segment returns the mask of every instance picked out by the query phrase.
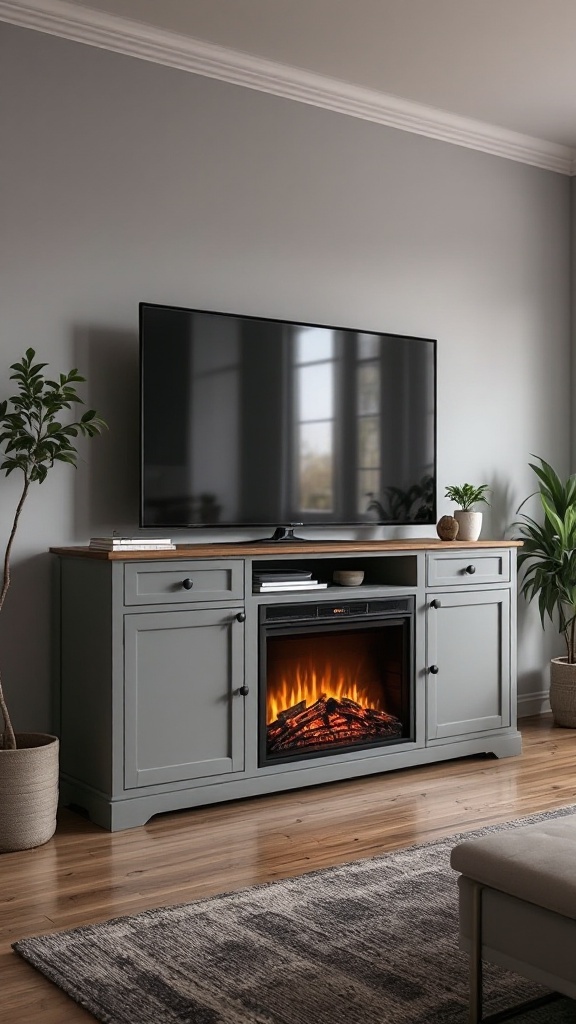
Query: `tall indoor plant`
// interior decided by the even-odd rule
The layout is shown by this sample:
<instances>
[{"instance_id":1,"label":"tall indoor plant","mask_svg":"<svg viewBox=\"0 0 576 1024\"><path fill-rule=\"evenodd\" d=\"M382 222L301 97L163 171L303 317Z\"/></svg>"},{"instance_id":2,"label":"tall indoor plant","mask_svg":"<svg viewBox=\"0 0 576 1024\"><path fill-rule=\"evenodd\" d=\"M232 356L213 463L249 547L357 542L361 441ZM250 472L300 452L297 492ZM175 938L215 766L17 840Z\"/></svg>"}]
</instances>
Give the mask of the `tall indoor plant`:
<instances>
[{"instance_id":1,"label":"tall indoor plant","mask_svg":"<svg viewBox=\"0 0 576 1024\"><path fill-rule=\"evenodd\" d=\"M35 361L35 351L30 347L20 361L12 365L10 379L16 381L16 393L0 403L0 446L4 454L0 468L7 476L15 472L22 473L22 486L4 552L0 605L1 613L11 582L11 558L14 541L22 512L32 484L43 482L51 468L59 461L76 466L77 454L75 439L80 435L93 438L106 426L93 409L87 410L77 421L62 423L59 415L82 401L74 385L85 380L75 368L55 379L46 378L43 371L47 364ZM44 734L15 732L0 675L0 712L2 719L0 738L0 850L23 849L47 841L54 832L58 778L58 740Z\"/></svg>"},{"instance_id":2,"label":"tall indoor plant","mask_svg":"<svg viewBox=\"0 0 576 1024\"><path fill-rule=\"evenodd\" d=\"M549 463L537 456L538 463L529 463L538 480L538 492L544 517L541 523L523 512L516 524L523 546L518 557L518 564L523 570L521 593L530 601L537 597L542 626L548 618L556 625L565 642L565 656L552 659L550 673L550 701L556 724L576 728L576 473L563 481Z\"/></svg>"}]
</instances>

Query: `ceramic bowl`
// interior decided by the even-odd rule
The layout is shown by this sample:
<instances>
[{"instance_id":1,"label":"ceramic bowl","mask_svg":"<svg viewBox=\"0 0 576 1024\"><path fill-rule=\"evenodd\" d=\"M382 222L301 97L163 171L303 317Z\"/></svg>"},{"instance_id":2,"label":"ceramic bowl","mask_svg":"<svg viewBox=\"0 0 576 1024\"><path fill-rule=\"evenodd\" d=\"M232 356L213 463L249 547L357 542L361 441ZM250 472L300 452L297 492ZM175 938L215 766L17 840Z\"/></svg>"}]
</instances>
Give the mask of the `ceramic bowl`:
<instances>
[{"instance_id":1,"label":"ceramic bowl","mask_svg":"<svg viewBox=\"0 0 576 1024\"><path fill-rule=\"evenodd\" d=\"M338 570L333 573L333 581L340 586L357 586L361 585L364 579L364 570Z\"/></svg>"}]
</instances>

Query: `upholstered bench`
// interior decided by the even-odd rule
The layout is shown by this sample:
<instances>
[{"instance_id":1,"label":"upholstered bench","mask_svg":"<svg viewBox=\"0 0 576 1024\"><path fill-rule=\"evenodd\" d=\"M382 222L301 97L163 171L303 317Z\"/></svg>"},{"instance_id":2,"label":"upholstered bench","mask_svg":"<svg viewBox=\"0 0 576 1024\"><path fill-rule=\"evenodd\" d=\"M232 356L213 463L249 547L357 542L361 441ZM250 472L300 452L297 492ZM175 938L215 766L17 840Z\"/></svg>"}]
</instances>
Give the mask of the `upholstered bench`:
<instances>
[{"instance_id":1,"label":"upholstered bench","mask_svg":"<svg viewBox=\"0 0 576 1024\"><path fill-rule=\"evenodd\" d=\"M451 865L459 874L460 947L470 953L470 1024L504 1019L502 1013L482 1019L482 959L488 960L544 985L555 993L537 1000L539 1004L560 994L576 999L576 813L561 818L498 831L477 839L465 840L452 850ZM533 1001L509 1011L510 1017L535 1005Z\"/></svg>"}]
</instances>

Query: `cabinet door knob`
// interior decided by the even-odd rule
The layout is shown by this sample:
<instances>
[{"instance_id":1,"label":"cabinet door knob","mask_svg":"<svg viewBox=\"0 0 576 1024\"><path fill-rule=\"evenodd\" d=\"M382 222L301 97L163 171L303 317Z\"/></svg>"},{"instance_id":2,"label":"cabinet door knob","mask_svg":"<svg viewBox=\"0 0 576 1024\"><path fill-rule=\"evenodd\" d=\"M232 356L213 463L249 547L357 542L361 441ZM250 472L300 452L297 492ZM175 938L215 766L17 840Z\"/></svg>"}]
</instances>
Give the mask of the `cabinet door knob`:
<instances>
[{"instance_id":1,"label":"cabinet door knob","mask_svg":"<svg viewBox=\"0 0 576 1024\"><path fill-rule=\"evenodd\" d=\"M433 599L430 603L430 607L436 609L437 609L441 607L441 601L437 599Z\"/></svg>"},{"instance_id":2,"label":"cabinet door knob","mask_svg":"<svg viewBox=\"0 0 576 1024\"><path fill-rule=\"evenodd\" d=\"M429 672L434 675L438 674L439 670L437 665L431 665L429 668Z\"/></svg>"},{"instance_id":3,"label":"cabinet door knob","mask_svg":"<svg viewBox=\"0 0 576 1024\"><path fill-rule=\"evenodd\" d=\"M236 616L236 620L239 622L243 622L246 620L246 616L245 612L238 612Z\"/></svg>"},{"instance_id":4,"label":"cabinet door knob","mask_svg":"<svg viewBox=\"0 0 576 1024\"><path fill-rule=\"evenodd\" d=\"M193 586L193 580L189 578L185 578L182 582L182 587L186 590L191 590Z\"/></svg>"},{"instance_id":5,"label":"cabinet door knob","mask_svg":"<svg viewBox=\"0 0 576 1024\"><path fill-rule=\"evenodd\" d=\"M476 572L476 568L473 564L466 566L465 572L470 575L474 574Z\"/></svg>"},{"instance_id":6,"label":"cabinet door knob","mask_svg":"<svg viewBox=\"0 0 576 1024\"><path fill-rule=\"evenodd\" d=\"M239 688L238 693L243 696L247 696L249 692L249 688L245 686L243 686Z\"/></svg>"}]
</instances>

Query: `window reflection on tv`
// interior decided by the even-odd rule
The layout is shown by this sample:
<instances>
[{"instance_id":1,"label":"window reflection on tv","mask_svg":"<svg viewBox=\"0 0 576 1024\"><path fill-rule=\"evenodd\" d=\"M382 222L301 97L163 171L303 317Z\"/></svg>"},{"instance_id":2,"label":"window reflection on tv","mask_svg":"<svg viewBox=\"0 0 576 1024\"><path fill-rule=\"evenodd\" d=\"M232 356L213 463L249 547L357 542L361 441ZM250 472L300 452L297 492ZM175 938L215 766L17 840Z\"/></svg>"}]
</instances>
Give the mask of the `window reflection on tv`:
<instances>
[{"instance_id":1,"label":"window reflection on tv","mask_svg":"<svg viewBox=\"0 0 576 1024\"><path fill-rule=\"evenodd\" d=\"M141 526L171 527L329 525L436 523L436 344L434 340L143 303L140 309L141 397Z\"/></svg>"}]
</instances>

